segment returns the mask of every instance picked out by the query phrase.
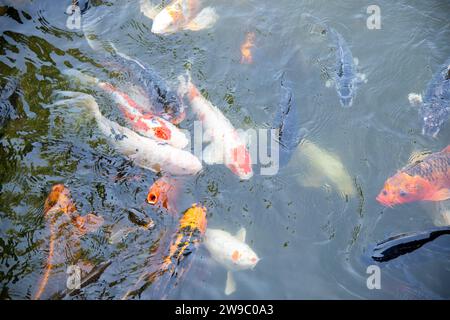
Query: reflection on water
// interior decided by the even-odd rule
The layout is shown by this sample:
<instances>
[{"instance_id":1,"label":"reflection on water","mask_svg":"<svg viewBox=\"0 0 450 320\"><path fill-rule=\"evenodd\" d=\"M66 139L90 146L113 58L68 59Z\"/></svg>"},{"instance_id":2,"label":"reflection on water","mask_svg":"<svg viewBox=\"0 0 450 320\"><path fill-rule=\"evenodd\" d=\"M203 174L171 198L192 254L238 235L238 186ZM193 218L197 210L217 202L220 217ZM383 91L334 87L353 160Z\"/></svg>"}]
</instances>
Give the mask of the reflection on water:
<instances>
[{"instance_id":1,"label":"reflection on water","mask_svg":"<svg viewBox=\"0 0 450 320\"><path fill-rule=\"evenodd\" d=\"M284 72L298 108L298 126L307 131L306 140L292 154L291 161L274 176L255 175L249 180L241 181L222 165L206 166L197 176L184 178L175 206L182 212L196 202L207 207L208 227L235 234L244 226L246 230L246 243L262 258L254 269L233 273L237 288L230 298L363 298L414 299L449 298L449 237L444 236L414 252L381 265L381 290L369 290L366 285L371 249L379 241L399 233L432 229L436 223L443 224L440 212L448 210L448 203L413 203L386 209L374 200L385 180L406 164L412 153L442 150L449 143L450 125L444 126L436 139L423 136L417 111L408 105L409 92L423 92L432 76L450 55L448 15L450 6L446 1L380 1L382 24L380 30L369 30L366 25L368 2L292 1L203 1L215 9L219 19L209 28L197 31L186 30L166 35L152 34L152 21L140 12L139 0L93 1L80 21L88 25L97 19L102 28L95 28L95 40L105 46L94 52L81 30L67 28L65 11L70 2L56 5L53 1L2 1L0 8L0 216L0 298L5 299L32 299L44 272L50 232L44 213L44 202L53 184L65 184L80 213L94 212L105 220L100 228L81 237L78 245L91 265L107 265L97 280L91 282L76 294L64 298L118 299L139 283L143 273L167 252L178 225L178 218L167 214L163 207L153 207L147 203L148 190L161 176L137 166L113 149L92 119L73 105L54 105L56 90L74 90L62 71L74 68L116 84L128 93L136 96L135 80L111 60L106 41L113 44L116 49L147 64L172 88L177 88L177 77L189 69L201 93L217 106L236 128L270 128L280 102L280 74ZM335 50L321 33L315 33L300 17L305 13L313 15L344 38L353 56L358 58L358 72L366 74L367 82L359 86L350 108L342 108L336 86L327 87L327 81L334 78ZM224 299L225 269L200 245L183 268L188 274L170 290L169 298ZM82 91L94 95L104 115L126 127L121 114L107 95L88 87ZM242 63L242 47L250 36L251 63ZM63 279L44 296L65 289L64 271L54 275ZM180 128L192 130L194 115L189 111ZM141 219L153 221L153 228L142 228Z\"/></svg>"}]
</instances>

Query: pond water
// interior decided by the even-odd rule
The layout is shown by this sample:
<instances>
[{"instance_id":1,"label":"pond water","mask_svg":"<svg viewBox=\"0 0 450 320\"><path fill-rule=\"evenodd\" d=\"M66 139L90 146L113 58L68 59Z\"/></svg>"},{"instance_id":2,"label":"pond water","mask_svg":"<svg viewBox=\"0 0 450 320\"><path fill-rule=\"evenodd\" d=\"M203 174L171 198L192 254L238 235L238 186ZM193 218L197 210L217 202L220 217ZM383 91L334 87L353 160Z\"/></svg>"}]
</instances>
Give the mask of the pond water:
<instances>
[{"instance_id":1,"label":"pond water","mask_svg":"<svg viewBox=\"0 0 450 320\"><path fill-rule=\"evenodd\" d=\"M196 177L185 177L176 205L182 212L196 202L207 207L208 227L222 229L234 234L242 227L247 228L246 241L261 259L254 269L234 272L237 289L231 296L224 295L226 269L214 261L202 244L190 257L179 282L170 290L169 299L450 299L450 238L442 237L414 252L387 263L377 264L370 258L372 248L378 242L395 234L434 228L445 203L413 203L392 208L384 208L375 199L385 180L405 165L413 152L442 150L450 141L450 125L444 126L436 139L424 136L417 111L408 104L409 92L423 92L432 76L450 56L450 3L446 1L368 1L282 0L278 1L246 0L205 0L203 5L214 7L219 17L211 29L196 31L182 31L166 36L151 33L152 21L139 11L139 1L91 1L91 6L81 17L81 24L99 19L96 38L113 43L116 49L147 64L175 89L178 76L190 68L193 80L209 100L220 109L237 129L268 129L277 111L280 98L280 74L288 81L298 108L298 127L307 129L307 139L338 158L350 176L354 194L341 196L338 184L326 183L313 187L304 184L305 171L312 169L301 164L300 148L295 150L290 162L274 175L261 175L259 165L254 166L254 177L241 181L223 165L205 165ZM146 203L148 189L159 175L135 165L109 145L96 124L78 106L54 104L56 91L74 89L61 72L73 67L105 80L120 76L121 70L110 64L107 50L93 50L80 30L67 28L65 11L71 1L0 1L0 86L12 86L11 97L2 102L0 140L0 298L5 299L32 299L43 273L48 253L49 229L44 214L44 202L52 186L61 182L68 187L81 214L94 212L104 218L103 227L82 237L83 257L94 265L110 260L111 264L99 278L68 299L119 299L133 286L151 263L151 251L160 238L170 236L178 220ZM358 71L366 75L367 83L361 83L351 108L341 108L336 88L327 86L327 67L331 63L329 42L314 34L301 18L304 13L313 15L340 33L359 62ZM135 226L129 211L151 218L156 225L150 230L136 229L118 243L109 243L110 232ZM94 95L104 115L124 125L123 119L106 95L89 88L79 89ZM66 285L64 268L56 268L42 297L48 298ZM248 32L254 32L253 63L242 65L240 47ZM381 290L367 288L367 268L374 263L381 268ZM381 11L381 29L368 29L367 6L377 4ZM190 111L179 127L192 131L194 116ZM145 290L141 299L151 298ZM132 80L120 78L124 84Z\"/></svg>"}]
</instances>

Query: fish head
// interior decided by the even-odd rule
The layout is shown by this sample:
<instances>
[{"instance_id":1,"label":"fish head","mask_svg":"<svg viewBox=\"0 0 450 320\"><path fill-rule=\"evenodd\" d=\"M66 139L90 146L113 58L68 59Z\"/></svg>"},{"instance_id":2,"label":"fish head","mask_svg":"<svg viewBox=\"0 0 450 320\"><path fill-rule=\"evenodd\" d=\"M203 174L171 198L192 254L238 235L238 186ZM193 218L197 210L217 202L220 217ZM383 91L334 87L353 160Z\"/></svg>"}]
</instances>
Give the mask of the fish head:
<instances>
[{"instance_id":1,"label":"fish head","mask_svg":"<svg viewBox=\"0 0 450 320\"><path fill-rule=\"evenodd\" d=\"M354 93L354 87L352 83L350 83L340 87L339 90L340 102L343 107L351 107L353 103Z\"/></svg>"},{"instance_id":2,"label":"fish head","mask_svg":"<svg viewBox=\"0 0 450 320\"><path fill-rule=\"evenodd\" d=\"M167 115L168 121L176 125L180 123L185 119L186 115L184 105L179 97L178 97L174 94L175 95L171 96L169 100L164 103L164 113Z\"/></svg>"},{"instance_id":3,"label":"fish head","mask_svg":"<svg viewBox=\"0 0 450 320\"><path fill-rule=\"evenodd\" d=\"M183 15L183 9L179 1L177 1L172 4L167 6L158 14L156 16L153 22L151 32L157 34L164 34L176 32L179 29L180 23L184 18Z\"/></svg>"},{"instance_id":4,"label":"fish head","mask_svg":"<svg viewBox=\"0 0 450 320\"><path fill-rule=\"evenodd\" d=\"M245 180L250 179L253 175L251 156L249 151L245 145L240 145L231 149L231 156L228 162L228 166L231 171L242 179Z\"/></svg>"},{"instance_id":5,"label":"fish head","mask_svg":"<svg viewBox=\"0 0 450 320\"><path fill-rule=\"evenodd\" d=\"M207 225L207 220L206 215L207 211L206 207L200 206L194 203L190 208L185 211L180 221L180 228L190 227L192 230L197 229L199 230L201 234L205 234Z\"/></svg>"},{"instance_id":6,"label":"fish head","mask_svg":"<svg viewBox=\"0 0 450 320\"><path fill-rule=\"evenodd\" d=\"M65 213L70 214L76 211L76 208L70 197L70 193L69 189L62 184L57 184L52 187L50 192L45 202L44 209L44 214L47 215L51 212L60 211Z\"/></svg>"},{"instance_id":7,"label":"fish head","mask_svg":"<svg viewBox=\"0 0 450 320\"><path fill-rule=\"evenodd\" d=\"M403 172L400 172L395 175L386 181L384 187L376 198L378 202L387 207L392 207L395 205L403 204L426 199L428 194L432 193L434 189L428 181L418 176L411 176Z\"/></svg>"},{"instance_id":8,"label":"fish head","mask_svg":"<svg viewBox=\"0 0 450 320\"><path fill-rule=\"evenodd\" d=\"M170 179L163 177L154 182L155 183L151 186L147 195L147 202L152 205L160 205L168 210L170 206L171 207L169 202L173 200L171 194L175 188L175 184Z\"/></svg>"},{"instance_id":9,"label":"fish head","mask_svg":"<svg viewBox=\"0 0 450 320\"><path fill-rule=\"evenodd\" d=\"M420 115L423 120L422 134L435 138L436 138L439 132L441 127L450 114L450 107L444 108L436 103L431 103L425 104L420 108Z\"/></svg>"},{"instance_id":10,"label":"fish head","mask_svg":"<svg viewBox=\"0 0 450 320\"><path fill-rule=\"evenodd\" d=\"M260 260L256 253L249 247L246 244L245 246L241 246L237 248L231 252L231 260L233 264L239 267L239 269L253 269L259 261Z\"/></svg>"}]
</instances>

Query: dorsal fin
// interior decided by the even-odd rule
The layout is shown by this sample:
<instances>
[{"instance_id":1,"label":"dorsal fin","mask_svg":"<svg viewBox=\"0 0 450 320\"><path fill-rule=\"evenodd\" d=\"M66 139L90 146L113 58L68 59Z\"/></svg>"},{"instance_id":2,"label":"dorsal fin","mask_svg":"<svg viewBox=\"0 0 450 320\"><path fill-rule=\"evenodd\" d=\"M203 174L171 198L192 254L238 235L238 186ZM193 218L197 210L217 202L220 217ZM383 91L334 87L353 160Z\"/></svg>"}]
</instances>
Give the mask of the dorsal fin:
<instances>
[{"instance_id":1,"label":"dorsal fin","mask_svg":"<svg viewBox=\"0 0 450 320\"><path fill-rule=\"evenodd\" d=\"M245 242L246 236L246 229L244 228L242 228L236 233L235 238L238 239L240 241Z\"/></svg>"},{"instance_id":2,"label":"dorsal fin","mask_svg":"<svg viewBox=\"0 0 450 320\"><path fill-rule=\"evenodd\" d=\"M432 153L431 152L426 150L422 150L424 151L413 151L410 156L408 160L408 162L406 166L414 165L421 162L428 156Z\"/></svg>"}]
</instances>

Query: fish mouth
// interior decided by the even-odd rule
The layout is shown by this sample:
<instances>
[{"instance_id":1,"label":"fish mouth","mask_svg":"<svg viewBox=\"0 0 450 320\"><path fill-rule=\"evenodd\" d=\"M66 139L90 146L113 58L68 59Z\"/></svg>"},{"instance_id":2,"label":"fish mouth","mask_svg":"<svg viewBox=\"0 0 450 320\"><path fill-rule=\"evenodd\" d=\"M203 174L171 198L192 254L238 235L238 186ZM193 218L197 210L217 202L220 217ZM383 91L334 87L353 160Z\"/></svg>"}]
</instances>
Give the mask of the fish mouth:
<instances>
[{"instance_id":1,"label":"fish mouth","mask_svg":"<svg viewBox=\"0 0 450 320\"><path fill-rule=\"evenodd\" d=\"M347 108L352 106L353 104L353 98L351 97L341 97L340 100L342 107Z\"/></svg>"},{"instance_id":2,"label":"fish mouth","mask_svg":"<svg viewBox=\"0 0 450 320\"><path fill-rule=\"evenodd\" d=\"M394 204L391 203L384 199L379 196L377 196L376 199L379 203L386 207L393 208Z\"/></svg>"},{"instance_id":3,"label":"fish mouth","mask_svg":"<svg viewBox=\"0 0 450 320\"><path fill-rule=\"evenodd\" d=\"M422 129L422 134L428 136L432 137L433 138L437 138L437 136L440 130L441 129L437 127L430 127L424 126Z\"/></svg>"}]
</instances>

